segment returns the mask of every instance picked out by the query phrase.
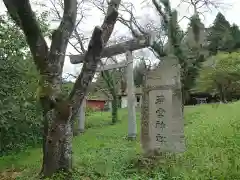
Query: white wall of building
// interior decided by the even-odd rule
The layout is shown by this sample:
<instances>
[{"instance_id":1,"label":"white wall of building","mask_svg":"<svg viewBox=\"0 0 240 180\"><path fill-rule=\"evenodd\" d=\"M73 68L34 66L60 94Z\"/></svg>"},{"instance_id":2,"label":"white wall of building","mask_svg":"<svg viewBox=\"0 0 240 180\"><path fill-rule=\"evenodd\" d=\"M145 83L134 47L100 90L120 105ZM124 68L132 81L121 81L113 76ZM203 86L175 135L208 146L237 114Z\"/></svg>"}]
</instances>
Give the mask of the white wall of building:
<instances>
[{"instance_id":1,"label":"white wall of building","mask_svg":"<svg viewBox=\"0 0 240 180\"><path fill-rule=\"evenodd\" d=\"M121 99L121 108L127 108L128 103L127 100L127 96L122 96ZM137 96L135 100L135 105L136 107L141 105L141 97L140 96L140 101L138 104L137 101Z\"/></svg>"},{"instance_id":2,"label":"white wall of building","mask_svg":"<svg viewBox=\"0 0 240 180\"><path fill-rule=\"evenodd\" d=\"M122 96L121 99L121 108L126 108L128 103L127 102L127 96Z\"/></svg>"}]
</instances>

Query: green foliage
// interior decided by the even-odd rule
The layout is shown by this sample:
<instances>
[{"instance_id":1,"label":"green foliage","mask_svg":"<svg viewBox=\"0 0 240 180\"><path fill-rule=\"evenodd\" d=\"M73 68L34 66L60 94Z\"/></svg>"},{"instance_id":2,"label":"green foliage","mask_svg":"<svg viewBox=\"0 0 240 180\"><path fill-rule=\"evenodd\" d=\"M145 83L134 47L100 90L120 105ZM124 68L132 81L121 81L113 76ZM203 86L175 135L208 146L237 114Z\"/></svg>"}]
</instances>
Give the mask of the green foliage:
<instances>
[{"instance_id":1,"label":"green foliage","mask_svg":"<svg viewBox=\"0 0 240 180\"><path fill-rule=\"evenodd\" d=\"M67 97L70 93L72 89L74 84L71 82L64 82L63 80L62 87L62 93Z\"/></svg>"},{"instance_id":2,"label":"green foliage","mask_svg":"<svg viewBox=\"0 0 240 180\"><path fill-rule=\"evenodd\" d=\"M109 123L112 115L108 112L101 112L95 113L87 118L87 123L91 124L91 128L82 135L75 138L73 142L74 160L74 168L72 179L76 180L80 179L103 180L121 180L125 179L140 180L144 179L163 180L190 180L221 179L228 180L239 179L240 173L238 169L240 162L236 157L240 154L239 146L240 148L239 134L240 122L239 101L238 103L219 105L217 109L210 105L203 105L195 107L185 107L185 132L187 148L186 152L174 155L170 154L154 159L149 159L142 157L141 152L140 137L139 135L137 141L128 141L124 138L127 134L127 109L119 111L120 123L113 126L107 126L99 123ZM36 180L41 164L41 149L32 149L14 156L8 156L0 158L0 171L3 172L8 168L18 172L19 179L23 179ZM137 112L138 125L140 125L140 113ZM62 174L57 176L61 179Z\"/></svg>"},{"instance_id":3,"label":"green foliage","mask_svg":"<svg viewBox=\"0 0 240 180\"><path fill-rule=\"evenodd\" d=\"M31 145L38 143L41 139L41 124L42 120L41 115L41 109L35 98L38 80L38 73L33 63L27 44L26 45L24 34L19 30L8 16L1 16L0 19L0 69L0 104L1 108L0 115L0 155L13 150L21 150L26 144ZM39 18L40 20L44 21L44 16Z\"/></svg>"},{"instance_id":4,"label":"green foliage","mask_svg":"<svg viewBox=\"0 0 240 180\"><path fill-rule=\"evenodd\" d=\"M230 31L231 29L231 32L233 39L235 42L234 50L235 49L239 49L240 47L240 32L239 27L235 24L232 25Z\"/></svg>"},{"instance_id":5,"label":"green foliage","mask_svg":"<svg viewBox=\"0 0 240 180\"><path fill-rule=\"evenodd\" d=\"M239 94L240 96L240 80L239 82L240 76L240 53L236 52L232 53L219 53L215 56L212 57L205 62L202 69L201 70L198 79L197 78L196 89L199 91L203 91L211 93L215 93L221 96L228 96L230 99L232 94Z\"/></svg>"},{"instance_id":6,"label":"green foliage","mask_svg":"<svg viewBox=\"0 0 240 180\"><path fill-rule=\"evenodd\" d=\"M119 89L125 90L126 88L126 82L123 75L124 73L123 74L124 69L122 68L118 69L117 69L102 71L94 84L95 88L95 92L101 92L106 95L106 97L110 98L112 99L111 104L112 102L112 124L115 124L118 120L118 112L119 102L118 97Z\"/></svg>"},{"instance_id":7,"label":"green foliage","mask_svg":"<svg viewBox=\"0 0 240 180\"><path fill-rule=\"evenodd\" d=\"M240 31L238 26L234 24L231 26L229 22L226 19L223 14L219 13L218 13L214 21L213 26L209 28L209 32L208 39L209 43L208 48L211 53L211 54L216 55L216 54L218 51L222 51L231 52L239 48L240 36Z\"/></svg>"},{"instance_id":8,"label":"green foliage","mask_svg":"<svg viewBox=\"0 0 240 180\"><path fill-rule=\"evenodd\" d=\"M95 111L92 107L88 106L87 106L85 110L85 115L87 116L91 116L89 115L93 114L94 110Z\"/></svg>"},{"instance_id":9,"label":"green foliage","mask_svg":"<svg viewBox=\"0 0 240 180\"><path fill-rule=\"evenodd\" d=\"M111 95L113 99L112 104L112 123L115 124L118 120L118 98L117 94L118 92L117 88L116 81L117 74L119 71L112 70L112 72L109 71L105 71L101 72L101 75L104 80L104 81L107 86L108 92L110 92Z\"/></svg>"}]
</instances>

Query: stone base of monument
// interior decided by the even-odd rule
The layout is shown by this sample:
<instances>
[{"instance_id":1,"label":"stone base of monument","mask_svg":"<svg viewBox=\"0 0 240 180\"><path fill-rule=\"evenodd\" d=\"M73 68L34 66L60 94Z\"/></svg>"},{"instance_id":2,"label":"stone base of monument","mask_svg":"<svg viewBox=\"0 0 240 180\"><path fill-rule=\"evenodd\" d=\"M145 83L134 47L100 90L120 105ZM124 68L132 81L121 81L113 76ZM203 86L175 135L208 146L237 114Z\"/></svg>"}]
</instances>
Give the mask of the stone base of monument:
<instances>
[{"instance_id":1,"label":"stone base of monument","mask_svg":"<svg viewBox=\"0 0 240 180\"><path fill-rule=\"evenodd\" d=\"M150 157L148 158L157 156L159 157L160 156L164 156L166 153L159 150L161 149L156 149L154 150L150 150L144 153L145 158L146 157Z\"/></svg>"}]
</instances>

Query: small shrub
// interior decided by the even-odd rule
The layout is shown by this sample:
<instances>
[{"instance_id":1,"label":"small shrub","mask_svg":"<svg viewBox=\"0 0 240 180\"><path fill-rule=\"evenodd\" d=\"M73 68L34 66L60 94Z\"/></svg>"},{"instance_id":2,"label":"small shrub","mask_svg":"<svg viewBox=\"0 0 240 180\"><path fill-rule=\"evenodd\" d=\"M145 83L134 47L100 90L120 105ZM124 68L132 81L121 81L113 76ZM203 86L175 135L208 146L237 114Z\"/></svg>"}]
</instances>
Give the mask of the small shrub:
<instances>
[{"instance_id":1,"label":"small shrub","mask_svg":"<svg viewBox=\"0 0 240 180\"><path fill-rule=\"evenodd\" d=\"M85 113L86 116L89 116L95 112L95 109L89 106L86 106Z\"/></svg>"}]
</instances>

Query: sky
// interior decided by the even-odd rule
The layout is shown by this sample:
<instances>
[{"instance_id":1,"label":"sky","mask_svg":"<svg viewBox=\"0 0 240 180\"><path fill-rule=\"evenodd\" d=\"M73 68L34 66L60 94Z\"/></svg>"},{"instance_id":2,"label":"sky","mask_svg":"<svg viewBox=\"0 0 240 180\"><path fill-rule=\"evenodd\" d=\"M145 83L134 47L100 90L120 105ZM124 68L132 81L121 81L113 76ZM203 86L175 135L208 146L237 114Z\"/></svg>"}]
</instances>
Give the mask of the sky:
<instances>
[{"instance_id":1,"label":"sky","mask_svg":"<svg viewBox=\"0 0 240 180\"><path fill-rule=\"evenodd\" d=\"M213 0L218 3L221 2L220 8L218 9L211 8L211 12L207 9L200 9L203 15L201 17L203 23L207 26L211 25L218 11L222 12L230 23L234 23L240 26L239 10L240 4L240 0ZM143 3L139 0L132 1L128 0L124 0L124 2L132 2L134 6L134 15L138 18L139 22L145 24L151 20L158 24L160 22L156 12L150 1L151 0L147 0ZM88 8L88 11L85 11L85 17L78 27L78 31L84 34L84 36L89 38L93 30L96 25L101 25L104 16L102 14L99 10L93 7L83 6L84 8ZM181 2L181 0L170 0L172 8L176 8L179 14L178 19L180 20L179 24L185 31L188 25L189 21L187 17L191 16L193 12L193 8L188 8L190 4ZM115 39L124 36L132 37L128 29L120 23L116 23L111 39ZM66 56L64 67L64 75L68 74L68 73L76 75L80 73L81 65L73 65L71 64L68 56ZM143 50L135 51L133 55L143 56L153 62L158 61L151 51L147 49ZM53 7L49 0L40 0L37 2L41 2L47 6L45 8L34 5L31 0L32 6L34 11L40 11L49 10ZM68 45L67 51L66 55L73 54L79 54L71 45ZM2 0L0 0L0 13L4 13L6 10ZM53 21L55 22L51 22L51 28L56 28L60 22ZM126 56L122 55L117 57L118 61L124 60L122 59ZM123 13L124 17L128 18L128 13ZM51 13L49 21L52 19L53 13ZM47 39L47 43L50 45L51 41ZM146 2L150 2L148 5ZM135 65L137 61L136 59Z\"/></svg>"}]
</instances>

